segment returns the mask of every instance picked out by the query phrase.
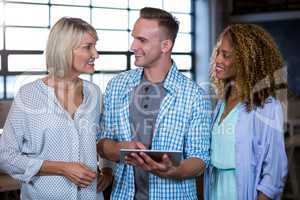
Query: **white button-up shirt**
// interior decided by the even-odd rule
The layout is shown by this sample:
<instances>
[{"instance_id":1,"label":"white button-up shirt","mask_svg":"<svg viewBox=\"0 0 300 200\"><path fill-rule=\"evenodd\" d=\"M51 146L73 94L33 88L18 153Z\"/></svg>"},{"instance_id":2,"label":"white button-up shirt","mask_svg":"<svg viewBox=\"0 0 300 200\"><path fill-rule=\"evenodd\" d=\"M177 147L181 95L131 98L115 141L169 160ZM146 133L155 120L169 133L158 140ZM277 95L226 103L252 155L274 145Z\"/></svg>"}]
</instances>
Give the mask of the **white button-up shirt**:
<instances>
[{"instance_id":1,"label":"white button-up shirt","mask_svg":"<svg viewBox=\"0 0 300 200\"><path fill-rule=\"evenodd\" d=\"M101 90L94 84L83 80L83 92L84 96L82 104L78 108L72 119L68 112L62 107L55 96L54 89L44 84L42 80L37 81L24 85L19 91L15 98L11 108L0 139L0 168L15 178L22 182L21 195L21 199L54 200L64 200L78 199L93 200L101 198L96 194L96 179L87 188L80 188L63 176L40 176L36 175L39 171L44 160L74 162L79 162L84 164L95 172L97 168L96 135L99 129L99 121L101 110Z\"/></svg>"}]
</instances>

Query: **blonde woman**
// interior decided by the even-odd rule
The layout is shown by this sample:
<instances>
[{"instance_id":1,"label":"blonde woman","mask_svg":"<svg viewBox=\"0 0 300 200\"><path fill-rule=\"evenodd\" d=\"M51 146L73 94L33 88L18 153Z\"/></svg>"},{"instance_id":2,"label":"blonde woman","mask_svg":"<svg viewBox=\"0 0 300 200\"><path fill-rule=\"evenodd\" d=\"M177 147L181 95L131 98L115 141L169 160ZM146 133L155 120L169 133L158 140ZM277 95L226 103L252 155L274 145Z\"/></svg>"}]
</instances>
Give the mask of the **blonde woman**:
<instances>
[{"instance_id":1,"label":"blonde woman","mask_svg":"<svg viewBox=\"0 0 300 200\"><path fill-rule=\"evenodd\" d=\"M235 24L226 28L221 34L212 56L212 80L216 87L219 97L219 101L216 107L213 119L213 124L211 146L211 163L205 175L205 199L214 200L226 199L227 200L248 200L279 199L284 186L284 182L287 172L287 160L284 146L283 131L283 113L281 104L276 97L277 84L276 80L282 78L279 73L283 66L283 59L275 43L270 35L263 29L257 25L249 24Z\"/></svg>"},{"instance_id":2,"label":"blonde woman","mask_svg":"<svg viewBox=\"0 0 300 200\"><path fill-rule=\"evenodd\" d=\"M22 182L21 193L21 199L41 199L45 200L79 199L92 200L101 199L102 193L96 193L97 175L96 135L98 128L101 104L101 90L94 84L79 78L80 73L94 73L94 62L98 55L95 45L98 38L95 29L83 20L76 18L61 18L52 28L49 35L46 50L46 64L49 73L46 77L25 85L18 92L12 105L3 130L3 134L0 138L0 168ZM101 178L102 187L106 187L111 182L111 176L107 174Z\"/></svg>"}]
</instances>

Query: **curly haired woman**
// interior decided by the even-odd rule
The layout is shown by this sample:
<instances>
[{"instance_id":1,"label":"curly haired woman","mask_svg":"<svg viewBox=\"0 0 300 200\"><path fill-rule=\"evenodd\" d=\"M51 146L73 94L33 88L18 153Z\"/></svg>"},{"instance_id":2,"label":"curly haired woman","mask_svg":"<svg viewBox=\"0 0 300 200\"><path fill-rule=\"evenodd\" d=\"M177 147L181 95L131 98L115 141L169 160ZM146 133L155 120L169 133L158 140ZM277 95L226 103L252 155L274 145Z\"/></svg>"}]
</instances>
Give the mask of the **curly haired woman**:
<instances>
[{"instance_id":1,"label":"curly haired woman","mask_svg":"<svg viewBox=\"0 0 300 200\"><path fill-rule=\"evenodd\" d=\"M278 79L282 78L278 72L283 68L283 59L272 37L261 27L251 24L235 24L228 27L222 32L212 55L212 67L211 78L216 87L219 100L216 107L213 120L211 148L211 164L205 175L205 199L214 200L248 200L279 199L284 186L285 178L287 174L287 161L283 136L283 112L280 101L276 97Z\"/></svg>"}]
</instances>

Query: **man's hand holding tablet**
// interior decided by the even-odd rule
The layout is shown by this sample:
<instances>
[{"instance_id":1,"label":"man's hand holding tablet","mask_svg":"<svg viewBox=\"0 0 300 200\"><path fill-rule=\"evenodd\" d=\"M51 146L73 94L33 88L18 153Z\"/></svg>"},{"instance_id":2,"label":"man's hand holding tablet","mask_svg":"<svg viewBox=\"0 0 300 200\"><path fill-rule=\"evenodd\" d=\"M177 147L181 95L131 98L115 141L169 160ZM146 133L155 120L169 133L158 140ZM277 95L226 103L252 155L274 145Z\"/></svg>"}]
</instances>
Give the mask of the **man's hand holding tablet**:
<instances>
[{"instance_id":1,"label":"man's hand holding tablet","mask_svg":"<svg viewBox=\"0 0 300 200\"><path fill-rule=\"evenodd\" d=\"M131 153L135 153L138 154L142 153L142 152L146 154L152 159L157 162L161 162L163 158L163 155L166 154L172 162L174 166L178 166L179 165L182 158L182 152L180 151L173 151L157 150L139 149L120 149L120 161L125 161L125 157L128 156L130 156Z\"/></svg>"}]
</instances>

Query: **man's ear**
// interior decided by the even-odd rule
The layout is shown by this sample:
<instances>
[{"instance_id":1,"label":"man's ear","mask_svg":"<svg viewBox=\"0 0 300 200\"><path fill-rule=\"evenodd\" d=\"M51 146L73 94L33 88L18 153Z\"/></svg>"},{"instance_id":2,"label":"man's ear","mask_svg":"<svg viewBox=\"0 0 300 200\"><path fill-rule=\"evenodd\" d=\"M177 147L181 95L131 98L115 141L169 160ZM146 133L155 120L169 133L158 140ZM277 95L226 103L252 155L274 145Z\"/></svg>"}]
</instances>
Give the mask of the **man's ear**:
<instances>
[{"instance_id":1,"label":"man's ear","mask_svg":"<svg viewBox=\"0 0 300 200\"><path fill-rule=\"evenodd\" d=\"M161 43L161 51L164 53L171 51L173 44L173 43L170 39L166 39L165 41L164 39Z\"/></svg>"}]
</instances>

